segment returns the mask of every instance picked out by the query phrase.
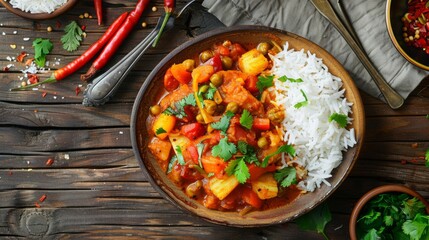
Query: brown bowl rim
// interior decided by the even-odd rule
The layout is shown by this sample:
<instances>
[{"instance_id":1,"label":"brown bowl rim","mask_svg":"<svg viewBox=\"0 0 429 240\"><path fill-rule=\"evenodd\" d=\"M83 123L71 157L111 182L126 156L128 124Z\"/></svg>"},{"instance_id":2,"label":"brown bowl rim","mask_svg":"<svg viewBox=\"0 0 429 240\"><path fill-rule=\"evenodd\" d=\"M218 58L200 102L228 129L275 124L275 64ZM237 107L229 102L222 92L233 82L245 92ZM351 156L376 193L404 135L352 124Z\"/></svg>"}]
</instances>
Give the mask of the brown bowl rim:
<instances>
[{"instance_id":1,"label":"brown bowl rim","mask_svg":"<svg viewBox=\"0 0 429 240\"><path fill-rule=\"evenodd\" d=\"M385 17L386 25L389 37L391 41L400 54L408 61L414 65L420 68L425 70L429 70L429 66L421 63L409 56L406 52L400 45L393 31L391 20L391 6L392 0L387 0L386 2L386 6Z\"/></svg>"},{"instance_id":2,"label":"brown bowl rim","mask_svg":"<svg viewBox=\"0 0 429 240\"><path fill-rule=\"evenodd\" d=\"M69 0L63 5L55 10L51 13L33 13L22 11L21 9L15 8L7 1L5 0L0 0L0 3L9 11L15 14L24 18L35 20L42 20L54 18L62 14L67 11L79 1L77 0Z\"/></svg>"},{"instance_id":3,"label":"brown bowl rim","mask_svg":"<svg viewBox=\"0 0 429 240\"><path fill-rule=\"evenodd\" d=\"M406 186L402 185L392 184L384 185L372 189L363 195L357 202L354 207L350 216L349 225L349 233L351 240L356 240L356 225L357 219L363 207L374 197L380 194L385 193L392 192L405 193L411 196L416 197L426 206L426 212L429 213L429 204L424 197L414 190Z\"/></svg>"},{"instance_id":4,"label":"brown bowl rim","mask_svg":"<svg viewBox=\"0 0 429 240\"><path fill-rule=\"evenodd\" d=\"M220 225L245 228L266 226L288 222L312 210L333 194L344 181L351 171L356 162L363 144L365 132L365 116L362 99L356 86L350 75L340 63L327 51L315 43L303 37L297 35L293 33L278 29L264 26L244 25L216 29L200 35L182 44L169 53L150 73L141 87L135 99L130 119L131 125L131 141L134 153L140 166L150 183L159 194L181 210L206 221ZM356 128L360 128L360 134L356 134L357 143L352 149L352 153L350 163L348 167L338 175L340 178L333 186L329 186L331 189L321 196L318 200L307 206L297 214L277 220L271 220L268 222L260 223L232 222L225 220L213 219L207 216L203 216L186 208L180 204L174 201L173 197L166 192L165 186L158 186L158 180L151 175L139 150L137 135L137 118L140 106L144 96L150 85L150 80L154 78L163 65L181 51L200 41L226 33L238 33L247 31L254 32L261 31L287 35L292 38L299 39L311 45L317 46L320 50L321 54L325 54L331 56L337 67L343 71L345 77L349 79L348 86L355 99L353 103L361 116L355 119Z\"/></svg>"}]
</instances>

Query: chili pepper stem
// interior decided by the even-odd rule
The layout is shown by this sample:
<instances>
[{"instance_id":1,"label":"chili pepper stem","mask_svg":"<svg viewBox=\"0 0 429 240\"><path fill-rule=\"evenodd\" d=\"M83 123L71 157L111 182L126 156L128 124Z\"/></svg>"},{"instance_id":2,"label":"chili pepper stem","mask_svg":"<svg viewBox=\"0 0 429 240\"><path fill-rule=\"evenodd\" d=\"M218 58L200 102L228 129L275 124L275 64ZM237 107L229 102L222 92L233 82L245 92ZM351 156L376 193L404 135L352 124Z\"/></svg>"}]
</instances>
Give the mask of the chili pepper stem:
<instances>
[{"instance_id":1,"label":"chili pepper stem","mask_svg":"<svg viewBox=\"0 0 429 240\"><path fill-rule=\"evenodd\" d=\"M169 19L170 15L171 17L171 12L166 12L165 16L164 17L163 22L159 31L153 44L152 43L152 47L156 47L157 44L167 23Z\"/></svg>"},{"instance_id":2,"label":"chili pepper stem","mask_svg":"<svg viewBox=\"0 0 429 240\"><path fill-rule=\"evenodd\" d=\"M53 76L52 76L47 79L43 81L36 83L20 87L16 88L13 88L9 90L11 91L23 91L30 90L30 89L38 86L44 84L56 82L58 80Z\"/></svg>"}]
</instances>

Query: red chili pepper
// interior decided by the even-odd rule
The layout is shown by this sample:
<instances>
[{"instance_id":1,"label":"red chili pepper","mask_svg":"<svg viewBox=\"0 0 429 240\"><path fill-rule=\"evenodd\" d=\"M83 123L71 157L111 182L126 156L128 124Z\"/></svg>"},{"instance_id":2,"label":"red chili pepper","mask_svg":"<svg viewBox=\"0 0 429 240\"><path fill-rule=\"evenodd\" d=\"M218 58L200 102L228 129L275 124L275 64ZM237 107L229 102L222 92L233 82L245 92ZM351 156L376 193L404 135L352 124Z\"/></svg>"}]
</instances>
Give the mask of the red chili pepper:
<instances>
[{"instance_id":1,"label":"red chili pepper","mask_svg":"<svg viewBox=\"0 0 429 240\"><path fill-rule=\"evenodd\" d=\"M122 25L117 31L116 33L110 41L105 47L96 60L95 60L86 74L81 75L81 80L87 81L88 80L97 73L100 69L104 67L131 31L138 21L149 2L149 0L139 0L135 8L128 16Z\"/></svg>"},{"instance_id":2,"label":"red chili pepper","mask_svg":"<svg viewBox=\"0 0 429 240\"><path fill-rule=\"evenodd\" d=\"M24 90L29 89L42 84L55 82L61 80L75 72L82 67L87 63L101 50L116 33L119 28L120 28L127 17L129 13L124 13L118 17L115 21L107 30L104 34L97 42L93 43L89 49L87 50L79 57L65 66L57 70L52 74L50 78L35 84L31 84L26 86L13 89L11 89L12 91L19 90Z\"/></svg>"},{"instance_id":3,"label":"red chili pepper","mask_svg":"<svg viewBox=\"0 0 429 240\"><path fill-rule=\"evenodd\" d=\"M165 13L164 17L163 22L155 40L152 46L153 47L155 47L157 44L167 23L169 18L174 10L175 6L175 0L164 0L164 7Z\"/></svg>"},{"instance_id":4,"label":"red chili pepper","mask_svg":"<svg viewBox=\"0 0 429 240\"><path fill-rule=\"evenodd\" d=\"M24 51L20 53L21 54L17 56L16 59L17 61L22 63L24 59L27 55L28 54Z\"/></svg>"},{"instance_id":5,"label":"red chili pepper","mask_svg":"<svg viewBox=\"0 0 429 240\"><path fill-rule=\"evenodd\" d=\"M39 202L44 202L45 201L47 197L46 194L44 194L39 198Z\"/></svg>"},{"instance_id":6,"label":"red chili pepper","mask_svg":"<svg viewBox=\"0 0 429 240\"><path fill-rule=\"evenodd\" d=\"M102 11L103 11L102 6L102 0L94 0L94 4L96 12L98 23L98 25L101 25L102 23L103 14Z\"/></svg>"},{"instance_id":7,"label":"red chili pepper","mask_svg":"<svg viewBox=\"0 0 429 240\"><path fill-rule=\"evenodd\" d=\"M53 164L54 160L51 158L50 158L46 161L45 165L50 166Z\"/></svg>"}]
</instances>

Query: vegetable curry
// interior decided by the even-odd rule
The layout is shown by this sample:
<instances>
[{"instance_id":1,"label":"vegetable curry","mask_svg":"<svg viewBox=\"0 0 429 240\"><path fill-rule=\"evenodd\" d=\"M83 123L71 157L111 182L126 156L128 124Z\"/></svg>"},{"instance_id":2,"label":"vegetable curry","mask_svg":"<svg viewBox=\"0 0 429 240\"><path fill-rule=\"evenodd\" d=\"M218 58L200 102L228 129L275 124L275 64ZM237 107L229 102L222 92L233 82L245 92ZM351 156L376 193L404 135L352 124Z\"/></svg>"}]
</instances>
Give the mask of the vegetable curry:
<instances>
[{"instance_id":1,"label":"vegetable curry","mask_svg":"<svg viewBox=\"0 0 429 240\"><path fill-rule=\"evenodd\" d=\"M149 118L147 122L151 140L148 147L170 179L184 191L187 196L196 200L208 208L223 211L237 211L243 214L253 210L265 210L289 203L298 197L301 191L294 185L306 172L290 162L295 153L294 148L283 141L282 122L285 116L284 108L276 104L274 93L269 89L273 84L274 76L270 75L271 61L268 54L273 55L282 50L274 43L261 42L256 46L246 46L226 40L215 45L191 59L187 59L180 63L173 64L164 74L164 87L166 92L156 105L151 106Z\"/></svg>"}]
</instances>

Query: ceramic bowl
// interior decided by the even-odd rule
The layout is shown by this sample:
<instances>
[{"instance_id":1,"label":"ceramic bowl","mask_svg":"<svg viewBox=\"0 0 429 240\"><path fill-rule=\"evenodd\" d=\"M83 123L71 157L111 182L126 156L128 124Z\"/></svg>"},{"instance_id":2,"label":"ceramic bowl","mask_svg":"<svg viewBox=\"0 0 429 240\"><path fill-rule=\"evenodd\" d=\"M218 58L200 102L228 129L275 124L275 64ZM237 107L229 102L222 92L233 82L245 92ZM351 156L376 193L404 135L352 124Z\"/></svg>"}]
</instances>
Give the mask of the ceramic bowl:
<instances>
[{"instance_id":1,"label":"ceramic bowl","mask_svg":"<svg viewBox=\"0 0 429 240\"><path fill-rule=\"evenodd\" d=\"M199 36L185 43L174 50L163 59L153 70L145 81L138 94L134 104L131 119L131 140L136 157L141 167L154 187L165 197L180 208L211 222L219 224L240 227L254 227L282 223L292 220L316 207L330 196L344 180L351 170L358 156L362 143L364 132L364 111L359 92L349 74L333 56L317 45L297 35L276 29L258 26L238 26L218 29ZM149 142L146 122L149 112L149 107L157 102L163 91L163 76L167 69L173 64L195 56L199 53L224 40L241 43L244 47L249 44L253 46L262 41L268 42L273 41L282 46L287 41L290 47L299 50L304 49L316 54L316 56L323 59L324 63L329 69L331 73L341 78L344 82L345 94L348 100L352 102L353 120L352 126L355 130L358 141L356 145L345 152L343 162L333 173L333 177L328 180L333 185L329 186L324 184L318 189L311 193L303 194L291 203L287 205L273 209L261 211L253 211L242 216L235 212L223 212L207 209L202 205L186 196L184 192L173 183L162 170L156 160L147 147Z\"/></svg>"},{"instance_id":2,"label":"ceramic bowl","mask_svg":"<svg viewBox=\"0 0 429 240\"><path fill-rule=\"evenodd\" d=\"M421 49L416 48L412 46L408 46L405 42L402 29L403 25L401 18L403 17L407 10L407 1L401 1L387 0L386 5L386 24L388 33L391 40L395 47L404 58L411 63L420 68L425 70L429 70L429 54L426 53Z\"/></svg>"},{"instance_id":3,"label":"ceramic bowl","mask_svg":"<svg viewBox=\"0 0 429 240\"><path fill-rule=\"evenodd\" d=\"M74 4L78 2L78 0L69 0L62 6L58 8L54 11L50 13L33 13L22 11L23 10L17 8L13 8L9 1L4 0L0 0L0 2L6 9L15 14L24 18L35 20L41 20L50 19L58 16L64 13L70 9L74 6Z\"/></svg>"},{"instance_id":4,"label":"ceramic bowl","mask_svg":"<svg viewBox=\"0 0 429 240\"><path fill-rule=\"evenodd\" d=\"M356 224L359 217L361 211L366 204L373 198L380 194L387 193L405 193L409 195L417 198L425 204L426 208L426 212L429 213L429 203L417 192L408 187L401 185L382 185L384 186L377 187L369 191L361 197L355 205L352 211L349 222L349 232L351 240L357 240L356 231Z\"/></svg>"}]
</instances>

